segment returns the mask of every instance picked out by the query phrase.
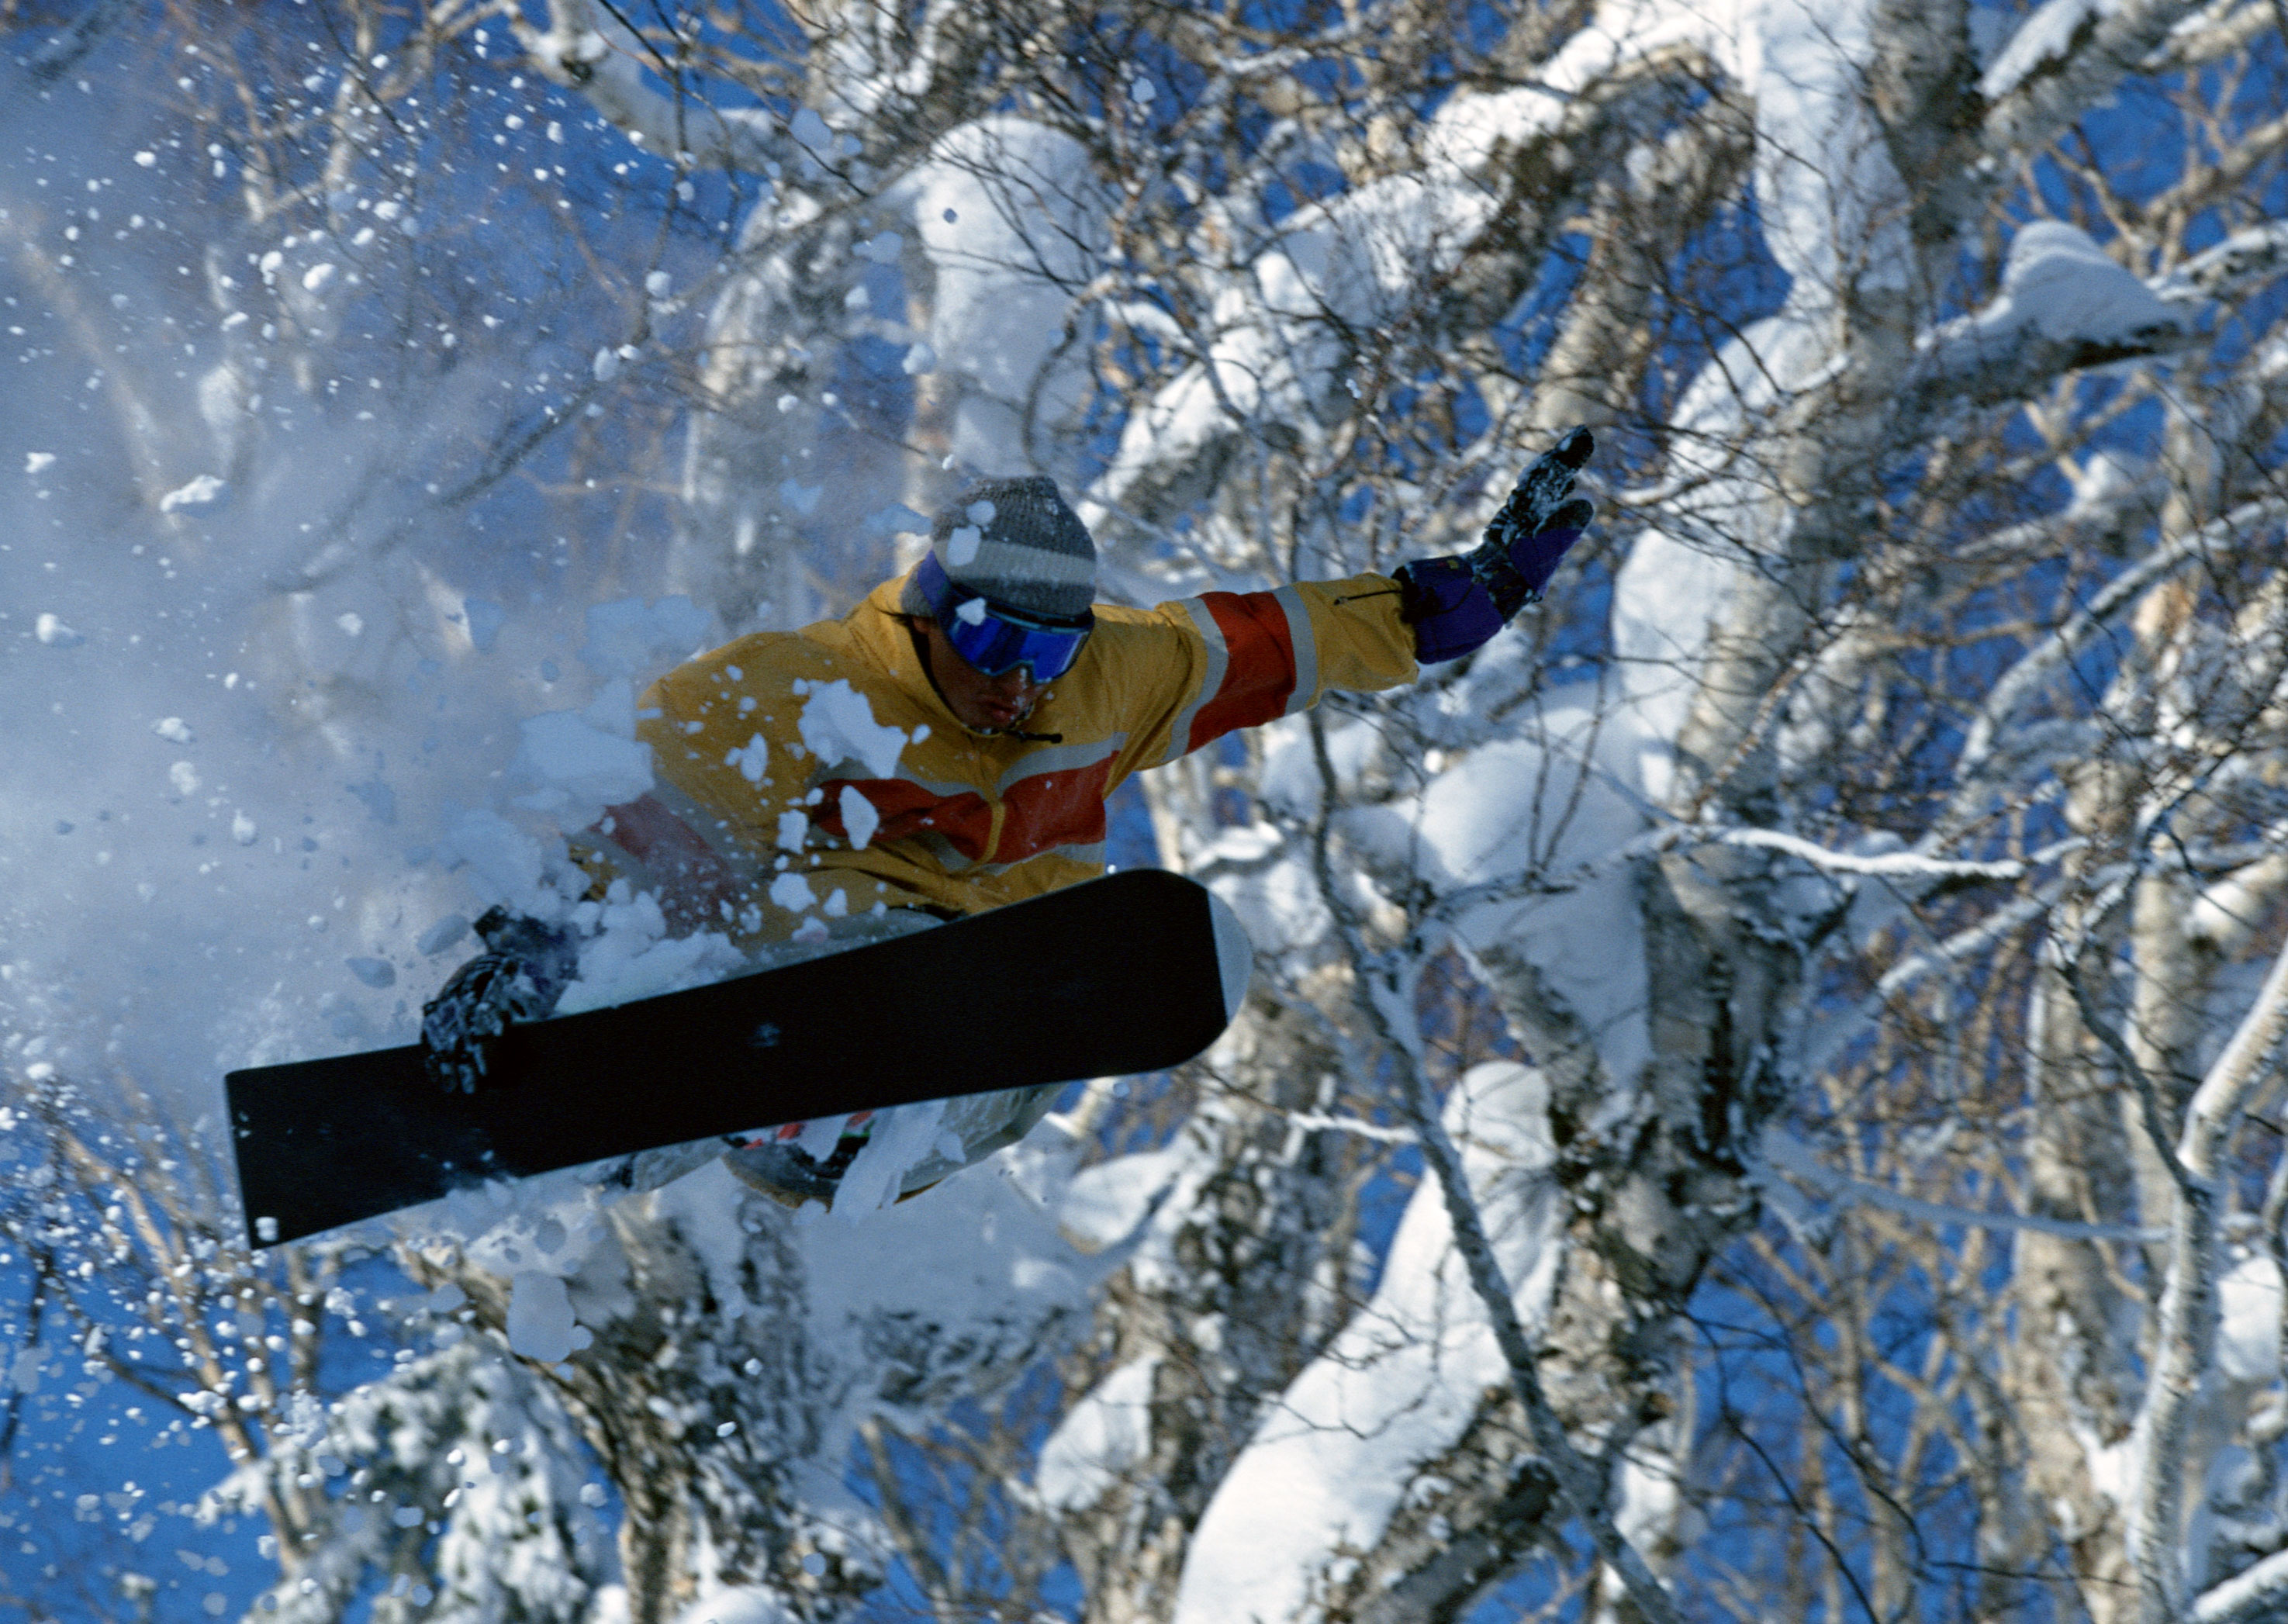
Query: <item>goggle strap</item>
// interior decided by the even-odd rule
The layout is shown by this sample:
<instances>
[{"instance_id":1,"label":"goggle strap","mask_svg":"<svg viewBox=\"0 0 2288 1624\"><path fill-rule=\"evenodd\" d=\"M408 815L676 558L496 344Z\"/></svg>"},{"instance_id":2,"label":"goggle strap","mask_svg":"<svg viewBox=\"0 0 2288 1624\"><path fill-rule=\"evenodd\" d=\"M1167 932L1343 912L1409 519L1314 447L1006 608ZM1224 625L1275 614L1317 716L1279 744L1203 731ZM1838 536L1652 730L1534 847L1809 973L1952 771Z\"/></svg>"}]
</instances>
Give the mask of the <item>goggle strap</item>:
<instances>
[{"instance_id":1,"label":"goggle strap","mask_svg":"<svg viewBox=\"0 0 2288 1624\"><path fill-rule=\"evenodd\" d=\"M987 615L1025 630L1054 634L1084 633L1093 630L1095 617L1091 610L1069 622L1059 622L1018 611L999 607L982 593L955 584L933 551L926 552L916 572L916 582L936 618L943 621L968 601L984 601Z\"/></svg>"}]
</instances>

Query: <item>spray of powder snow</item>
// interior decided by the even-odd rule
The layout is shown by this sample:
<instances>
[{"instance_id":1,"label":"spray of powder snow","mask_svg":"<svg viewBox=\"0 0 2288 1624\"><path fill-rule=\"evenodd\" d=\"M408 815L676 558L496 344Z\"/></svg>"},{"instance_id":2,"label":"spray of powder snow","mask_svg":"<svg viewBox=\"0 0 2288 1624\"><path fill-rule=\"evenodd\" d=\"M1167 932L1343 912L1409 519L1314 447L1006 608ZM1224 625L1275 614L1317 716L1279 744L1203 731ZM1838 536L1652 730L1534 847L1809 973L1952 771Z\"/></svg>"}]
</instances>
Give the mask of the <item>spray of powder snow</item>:
<instances>
[{"instance_id":1,"label":"spray of powder snow","mask_svg":"<svg viewBox=\"0 0 2288 1624\"><path fill-rule=\"evenodd\" d=\"M723 1143L703 1139L516 1181L482 1185L363 1226L377 1242L399 1240L420 1248L450 1244L471 1263L512 1281L507 1330L513 1351L551 1364L587 1345L590 1335L575 1312L578 1284L608 1232L608 1208L621 1200L641 1198L720 1161ZM655 897L640 892L623 900L580 905L573 915L596 931L582 947L581 971L559 1008L565 1013L619 1003L778 967L929 927L918 915L892 915L851 920L833 941L793 939L743 953L718 933L670 938ZM935 1161L949 1172L965 1158L961 1142L947 1125L947 1102L934 1101L875 1113L871 1137L846 1175L831 1210L836 1219L854 1223L893 1206L910 1174ZM817 1159L830 1154L848 1119L834 1115L808 1124L798 1144Z\"/></svg>"},{"instance_id":2,"label":"spray of powder snow","mask_svg":"<svg viewBox=\"0 0 2288 1624\"><path fill-rule=\"evenodd\" d=\"M423 266L461 231L362 172L334 202L374 221L358 274L288 214L252 228L163 108L115 98L85 118L9 62L0 71L0 328L12 386L0 395L0 1058L67 1079L127 1074L189 1120L214 1111L229 1068L405 1041L466 936L441 925L541 885L548 858L485 821L567 815L642 780L647 767L604 684L695 647L704 624L692 605L632 603L581 619L590 578L547 556L552 515L515 479L456 504L448 495L540 402L528 386L557 333L619 319L580 277L542 297L453 273L452 288L489 321L432 322L407 341L386 291L425 288ZM543 806L515 807L499 774L522 717L521 745ZM539 270L553 242L544 226L524 238Z\"/></svg>"}]
</instances>

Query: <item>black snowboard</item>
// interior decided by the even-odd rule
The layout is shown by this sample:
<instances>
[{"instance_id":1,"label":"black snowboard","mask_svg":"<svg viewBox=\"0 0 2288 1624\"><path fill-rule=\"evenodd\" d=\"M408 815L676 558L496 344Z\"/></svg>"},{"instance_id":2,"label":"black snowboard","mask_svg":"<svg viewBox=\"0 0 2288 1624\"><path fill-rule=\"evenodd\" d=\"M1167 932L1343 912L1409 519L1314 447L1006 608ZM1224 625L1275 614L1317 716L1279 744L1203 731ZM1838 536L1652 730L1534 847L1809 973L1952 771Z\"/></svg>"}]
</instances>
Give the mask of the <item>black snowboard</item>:
<instances>
[{"instance_id":1,"label":"black snowboard","mask_svg":"<svg viewBox=\"0 0 2288 1624\"><path fill-rule=\"evenodd\" d=\"M438 1198L455 1189L761 1127L953 1096L1162 1069L1196 1056L1221 1033L1245 985L1249 948L1235 919L1198 884L1163 870L1132 870L926 931L698 988L511 1028L497 1043L492 1086L475 1095L446 1094L425 1075L417 1045L234 1072L226 1081L249 1236L258 1244L286 1240Z\"/></svg>"}]
</instances>

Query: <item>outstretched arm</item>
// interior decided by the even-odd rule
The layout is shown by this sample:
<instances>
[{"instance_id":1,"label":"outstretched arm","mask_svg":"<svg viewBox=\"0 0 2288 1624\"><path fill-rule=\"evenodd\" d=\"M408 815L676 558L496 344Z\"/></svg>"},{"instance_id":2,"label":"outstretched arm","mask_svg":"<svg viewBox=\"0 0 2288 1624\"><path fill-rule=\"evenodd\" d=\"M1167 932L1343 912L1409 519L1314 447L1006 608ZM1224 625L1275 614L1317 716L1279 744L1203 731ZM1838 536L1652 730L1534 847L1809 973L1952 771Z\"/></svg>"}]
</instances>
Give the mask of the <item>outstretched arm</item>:
<instances>
[{"instance_id":1,"label":"outstretched arm","mask_svg":"<svg viewBox=\"0 0 2288 1624\"><path fill-rule=\"evenodd\" d=\"M1298 582L1265 593L1214 592L1160 606L1149 614L1100 610L1100 678L1135 706L1129 764L1119 772L1173 760L1237 728L1257 725L1310 707L1331 687L1367 693L1413 681L1418 665L1457 659L1481 646L1542 590L1594 515L1591 503L1570 497L1575 477L1594 450L1589 430L1576 427L1529 467L1472 553L1412 561L1391 575Z\"/></svg>"}]
</instances>

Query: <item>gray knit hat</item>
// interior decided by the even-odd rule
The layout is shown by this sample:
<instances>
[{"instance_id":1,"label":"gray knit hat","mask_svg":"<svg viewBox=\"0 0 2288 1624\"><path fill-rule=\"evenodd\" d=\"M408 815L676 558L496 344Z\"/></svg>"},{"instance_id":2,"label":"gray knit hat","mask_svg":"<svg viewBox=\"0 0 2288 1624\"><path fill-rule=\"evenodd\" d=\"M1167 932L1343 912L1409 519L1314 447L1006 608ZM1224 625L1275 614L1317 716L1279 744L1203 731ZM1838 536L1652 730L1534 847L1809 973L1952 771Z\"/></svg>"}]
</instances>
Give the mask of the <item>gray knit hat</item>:
<instances>
[{"instance_id":1,"label":"gray knit hat","mask_svg":"<svg viewBox=\"0 0 2288 1624\"><path fill-rule=\"evenodd\" d=\"M1005 608L1052 619L1076 619L1090 609L1094 598L1096 556L1094 543L1086 527L1061 497L1053 479L1038 475L976 481L934 517L931 548L949 579ZM908 614L927 616L932 611L910 577L902 596L902 608Z\"/></svg>"}]
</instances>

